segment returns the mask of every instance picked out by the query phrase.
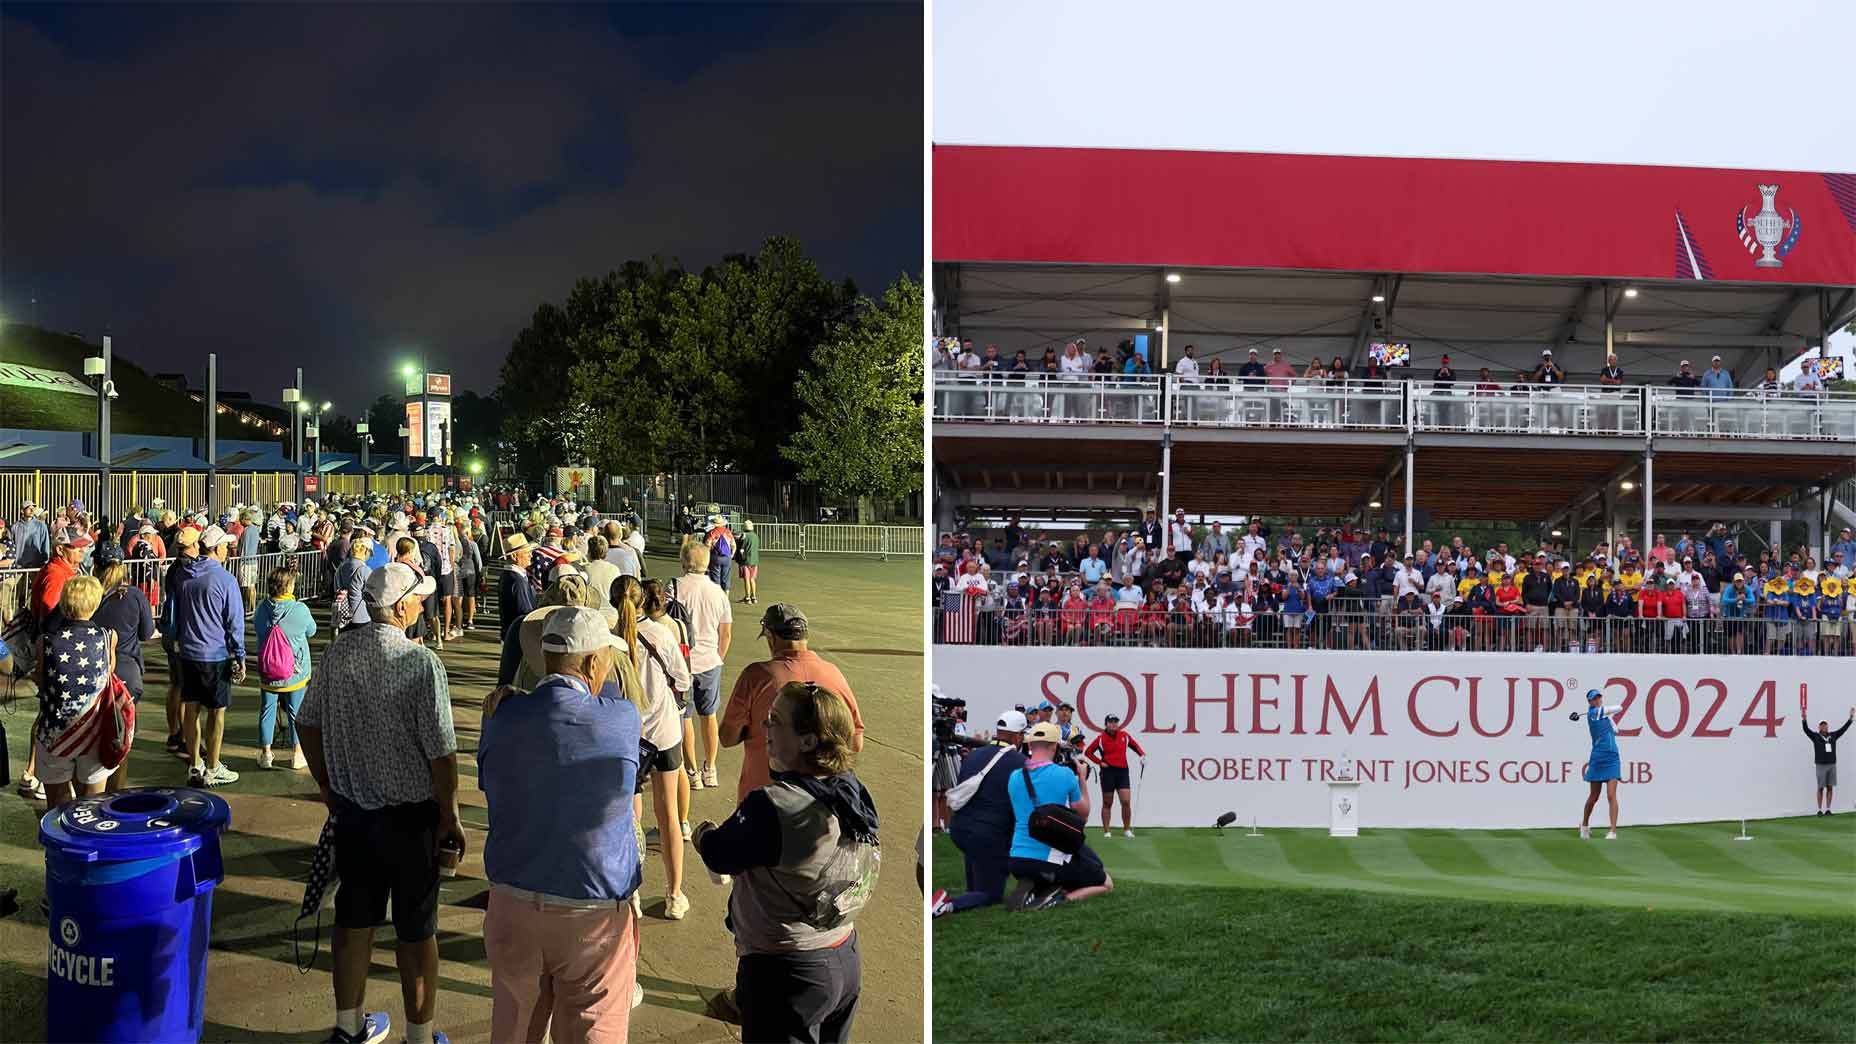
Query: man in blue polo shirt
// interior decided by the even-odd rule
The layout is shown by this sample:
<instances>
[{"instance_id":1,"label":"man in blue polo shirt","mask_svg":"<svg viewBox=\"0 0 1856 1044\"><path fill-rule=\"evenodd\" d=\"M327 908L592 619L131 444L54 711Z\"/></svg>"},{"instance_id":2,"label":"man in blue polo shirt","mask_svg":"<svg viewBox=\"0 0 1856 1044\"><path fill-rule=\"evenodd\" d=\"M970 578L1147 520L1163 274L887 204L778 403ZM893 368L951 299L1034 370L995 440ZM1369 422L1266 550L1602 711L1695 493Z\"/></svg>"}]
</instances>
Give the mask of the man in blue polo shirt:
<instances>
[{"instance_id":1,"label":"man in blue polo shirt","mask_svg":"<svg viewBox=\"0 0 1856 1044\"><path fill-rule=\"evenodd\" d=\"M628 655L626 641L612 634L598 610L572 606L549 615L541 639L546 675L531 693L497 691L486 707L478 753L479 781L487 800L489 825L483 862L492 885L483 933L494 989L490 1040L535 1040L552 1015L556 1040L626 1040L630 1008L642 998L635 981L638 940L633 899L642 879L631 810L640 756L641 717L615 684L611 657Z\"/></svg>"},{"instance_id":2,"label":"man in blue polo shirt","mask_svg":"<svg viewBox=\"0 0 1856 1044\"><path fill-rule=\"evenodd\" d=\"M1099 582L1106 575L1108 568L1108 563L1101 558L1099 545L1091 544L1089 554L1079 564L1078 569L1087 585L1093 585Z\"/></svg>"}]
</instances>

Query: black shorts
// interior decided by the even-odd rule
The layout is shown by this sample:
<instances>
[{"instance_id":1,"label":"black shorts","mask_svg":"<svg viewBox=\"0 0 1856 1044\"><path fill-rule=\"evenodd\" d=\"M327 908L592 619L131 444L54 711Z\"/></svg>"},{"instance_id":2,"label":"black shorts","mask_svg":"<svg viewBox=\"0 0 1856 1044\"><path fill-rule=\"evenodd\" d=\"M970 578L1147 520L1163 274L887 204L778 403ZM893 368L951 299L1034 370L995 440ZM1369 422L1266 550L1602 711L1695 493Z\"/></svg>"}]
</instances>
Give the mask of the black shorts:
<instances>
[{"instance_id":1,"label":"black shorts","mask_svg":"<svg viewBox=\"0 0 1856 1044\"><path fill-rule=\"evenodd\" d=\"M232 690L233 660L201 661L181 658L179 675L182 702L222 709L229 706Z\"/></svg>"},{"instance_id":2,"label":"black shorts","mask_svg":"<svg viewBox=\"0 0 1856 1044\"><path fill-rule=\"evenodd\" d=\"M439 877L436 851L439 810L436 801L386 806L377 810L365 810L338 797L335 828L336 870L340 880L335 898L336 925L352 929L372 928L386 922L390 899L393 923L399 943L418 943L435 935Z\"/></svg>"},{"instance_id":3,"label":"black shorts","mask_svg":"<svg viewBox=\"0 0 1856 1044\"><path fill-rule=\"evenodd\" d=\"M455 593L455 573L442 573L435 575L435 595L441 597L449 597Z\"/></svg>"},{"instance_id":4,"label":"black shorts","mask_svg":"<svg viewBox=\"0 0 1856 1044\"><path fill-rule=\"evenodd\" d=\"M1098 855L1085 844L1068 862L1060 865L1038 860L1013 858L1009 861L1012 875L1023 880L1052 881L1067 890L1099 886L1107 882L1107 873Z\"/></svg>"},{"instance_id":5,"label":"black shorts","mask_svg":"<svg viewBox=\"0 0 1856 1044\"><path fill-rule=\"evenodd\" d=\"M683 766L681 742L661 750L654 749L648 744L641 744L641 759L635 782L635 793L642 793L655 772L675 772Z\"/></svg>"},{"instance_id":6,"label":"black shorts","mask_svg":"<svg viewBox=\"0 0 1856 1044\"><path fill-rule=\"evenodd\" d=\"M1104 794L1117 790L1129 789L1131 785L1128 767L1101 766L1099 770L1100 774L1100 784Z\"/></svg>"},{"instance_id":7,"label":"black shorts","mask_svg":"<svg viewBox=\"0 0 1856 1044\"><path fill-rule=\"evenodd\" d=\"M170 636L164 635L161 641L161 646L165 656L169 682L170 686L179 687L181 678L180 658L175 640Z\"/></svg>"}]
</instances>

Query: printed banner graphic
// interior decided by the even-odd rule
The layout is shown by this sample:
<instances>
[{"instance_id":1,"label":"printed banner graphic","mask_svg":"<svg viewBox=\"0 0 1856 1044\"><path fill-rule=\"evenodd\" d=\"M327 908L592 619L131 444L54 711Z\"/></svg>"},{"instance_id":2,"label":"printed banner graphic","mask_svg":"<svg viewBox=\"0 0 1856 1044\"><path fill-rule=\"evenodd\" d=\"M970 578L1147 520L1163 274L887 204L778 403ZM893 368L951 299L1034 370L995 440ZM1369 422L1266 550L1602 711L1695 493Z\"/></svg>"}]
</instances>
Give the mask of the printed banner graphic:
<instances>
[{"instance_id":1,"label":"printed banner graphic","mask_svg":"<svg viewBox=\"0 0 1856 1044\"><path fill-rule=\"evenodd\" d=\"M1800 815L1812 808L1813 744L1802 733L1804 714L1842 726L1855 699L1846 662L1834 658L1593 656L973 648L936 647L932 676L947 696L966 699L973 730L987 727L1014 704L1069 702L1089 736L1116 713L1148 754L1135 774L1137 820L1150 826L1208 826L1226 810L1267 827L1317 827L1329 822L1328 782L1344 763L1357 766L1361 826L1372 827L1532 828L1576 826L1588 786L1581 779L1592 744L1587 725L1568 716L1584 710L1587 689L1600 689L1606 705L1622 705L1619 726L1621 824L1673 823Z\"/></svg>"},{"instance_id":2,"label":"printed banner graphic","mask_svg":"<svg viewBox=\"0 0 1856 1044\"><path fill-rule=\"evenodd\" d=\"M0 363L0 384L14 386L94 396L96 392L80 378L66 372L39 368L13 363Z\"/></svg>"}]
</instances>

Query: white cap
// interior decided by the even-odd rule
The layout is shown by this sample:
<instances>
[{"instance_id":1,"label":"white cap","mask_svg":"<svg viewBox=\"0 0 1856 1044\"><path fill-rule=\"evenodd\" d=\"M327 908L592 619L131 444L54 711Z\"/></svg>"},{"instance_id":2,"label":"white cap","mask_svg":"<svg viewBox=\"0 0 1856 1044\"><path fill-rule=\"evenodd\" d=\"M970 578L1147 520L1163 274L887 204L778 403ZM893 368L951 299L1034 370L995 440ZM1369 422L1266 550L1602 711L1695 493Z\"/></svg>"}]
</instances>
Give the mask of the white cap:
<instances>
[{"instance_id":1,"label":"white cap","mask_svg":"<svg viewBox=\"0 0 1856 1044\"><path fill-rule=\"evenodd\" d=\"M364 591L365 600L369 606L384 607L395 605L410 595L426 596L435 593L436 583L432 577L423 575L404 563L390 562L370 574L365 582Z\"/></svg>"},{"instance_id":2,"label":"white cap","mask_svg":"<svg viewBox=\"0 0 1856 1044\"><path fill-rule=\"evenodd\" d=\"M564 607L548 615L541 638L541 646L544 652L575 654L591 653L607 648L627 651L624 639L612 633L604 617L596 610L584 607Z\"/></svg>"},{"instance_id":3,"label":"white cap","mask_svg":"<svg viewBox=\"0 0 1856 1044\"><path fill-rule=\"evenodd\" d=\"M200 542L202 548L209 548L232 542L236 539L216 525L210 525L201 533Z\"/></svg>"},{"instance_id":4,"label":"white cap","mask_svg":"<svg viewBox=\"0 0 1856 1044\"><path fill-rule=\"evenodd\" d=\"M1027 720L1023 712L1014 709L1007 711L1000 715L995 727L1002 730L1018 732L1024 732L1027 728Z\"/></svg>"},{"instance_id":5,"label":"white cap","mask_svg":"<svg viewBox=\"0 0 1856 1044\"><path fill-rule=\"evenodd\" d=\"M563 560L551 568L548 574L548 581L552 583L568 576L584 575L582 571L570 562Z\"/></svg>"}]
</instances>

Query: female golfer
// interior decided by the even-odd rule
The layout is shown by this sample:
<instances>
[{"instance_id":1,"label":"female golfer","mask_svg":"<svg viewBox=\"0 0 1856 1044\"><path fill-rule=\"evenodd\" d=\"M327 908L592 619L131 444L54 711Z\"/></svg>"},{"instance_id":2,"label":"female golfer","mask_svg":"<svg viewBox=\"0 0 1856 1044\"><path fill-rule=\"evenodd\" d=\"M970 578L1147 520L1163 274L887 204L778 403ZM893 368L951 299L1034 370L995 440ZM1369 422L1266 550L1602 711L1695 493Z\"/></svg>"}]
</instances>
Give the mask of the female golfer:
<instances>
[{"instance_id":1,"label":"female golfer","mask_svg":"<svg viewBox=\"0 0 1856 1044\"><path fill-rule=\"evenodd\" d=\"M1588 709L1584 715L1592 740L1592 748L1583 777L1591 786L1584 808L1580 832L1581 839L1590 839L1590 816L1599 798L1602 784L1608 798L1610 828L1605 839L1615 841L1618 812L1617 787L1620 777L1620 760L1615 740L1616 732L1613 716L1621 711L1621 706L1601 706L1602 692L1594 688L1586 694ZM1568 716L1575 722L1582 717L1577 711Z\"/></svg>"}]
</instances>

